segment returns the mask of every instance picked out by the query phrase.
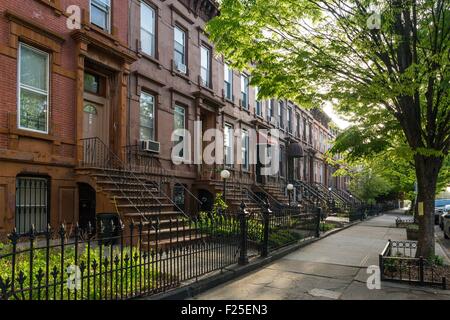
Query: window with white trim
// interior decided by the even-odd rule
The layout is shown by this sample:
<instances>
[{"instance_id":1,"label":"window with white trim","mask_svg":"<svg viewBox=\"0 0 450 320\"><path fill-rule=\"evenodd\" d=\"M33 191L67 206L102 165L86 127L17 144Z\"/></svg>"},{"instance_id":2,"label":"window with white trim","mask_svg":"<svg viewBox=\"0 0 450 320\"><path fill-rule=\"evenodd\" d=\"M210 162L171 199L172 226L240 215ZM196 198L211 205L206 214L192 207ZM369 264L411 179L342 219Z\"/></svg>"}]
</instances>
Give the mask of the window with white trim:
<instances>
[{"instance_id":1,"label":"window with white trim","mask_svg":"<svg viewBox=\"0 0 450 320\"><path fill-rule=\"evenodd\" d=\"M201 46L201 77L202 85L207 86L205 87L210 87L211 82L210 84L211 63L211 50L205 46Z\"/></svg>"},{"instance_id":2,"label":"window with white trim","mask_svg":"<svg viewBox=\"0 0 450 320\"><path fill-rule=\"evenodd\" d=\"M242 130L241 144L242 152L242 167L243 169L248 171L250 167L249 162L249 135L248 131L244 129L245 130Z\"/></svg>"},{"instance_id":3,"label":"window with white trim","mask_svg":"<svg viewBox=\"0 0 450 320\"><path fill-rule=\"evenodd\" d=\"M155 57L156 47L156 13L155 9L143 1L141 3L141 47L142 51L150 56Z\"/></svg>"},{"instance_id":4,"label":"window with white trim","mask_svg":"<svg viewBox=\"0 0 450 320\"><path fill-rule=\"evenodd\" d=\"M259 99L258 97L259 93L259 87L255 87L255 97L256 111L256 115L258 116L262 116L262 103Z\"/></svg>"},{"instance_id":5,"label":"window with white trim","mask_svg":"<svg viewBox=\"0 0 450 320\"><path fill-rule=\"evenodd\" d=\"M249 80L247 76L243 74L241 76L241 99L242 107L244 107L246 109L250 108L249 107Z\"/></svg>"},{"instance_id":6,"label":"window with white trim","mask_svg":"<svg viewBox=\"0 0 450 320\"><path fill-rule=\"evenodd\" d=\"M152 95L141 91L140 102L140 141L147 140L155 140L155 97Z\"/></svg>"},{"instance_id":7,"label":"window with white trim","mask_svg":"<svg viewBox=\"0 0 450 320\"><path fill-rule=\"evenodd\" d=\"M224 88L225 98L232 100L233 98L233 72L229 65L226 63L224 63Z\"/></svg>"},{"instance_id":8,"label":"window with white trim","mask_svg":"<svg viewBox=\"0 0 450 320\"><path fill-rule=\"evenodd\" d=\"M111 16L111 0L90 0L90 22L100 28L107 32L110 32Z\"/></svg>"},{"instance_id":9,"label":"window with white trim","mask_svg":"<svg viewBox=\"0 0 450 320\"><path fill-rule=\"evenodd\" d=\"M178 71L182 73L186 73L186 35L185 31L180 28L176 26L174 28L174 59L175 65Z\"/></svg>"},{"instance_id":10,"label":"window with white trim","mask_svg":"<svg viewBox=\"0 0 450 320\"><path fill-rule=\"evenodd\" d=\"M49 118L49 54L22 43L19 45L18 78L18 128L44 133L48 133L49 125L48 126Z\"/></svg>"},{"instance_id":11,"label":"window with white trim","mask_svg":"<svg viewBox=\"0 0 450 320\"><path fill-rule=\"evenodd\" d=\"M175 138L174 145L177 145L181 143L183 144L183 149L181 149L179 154L177 156L182 159L184 159L185 155L184 151L186 143L184 134L184 130L180 129L185 129L186 125L186 110L184 107L176 105L174 111L174 130L178 130L175 134Z\"/></svg>"},{"instance_id":12,"label":"window with white trim","mask_svg":"<svg viewBox=\"0 0 450 320\"><path fill-rule=\"evenodd\" d=\"M234 153L233 149L234 145L233 132L233 126L229 124L225 124L224 129L224 157L225 155L224 163L227 167L231 167L233 165L234 161Z\"/></svg>"}]
</instances>

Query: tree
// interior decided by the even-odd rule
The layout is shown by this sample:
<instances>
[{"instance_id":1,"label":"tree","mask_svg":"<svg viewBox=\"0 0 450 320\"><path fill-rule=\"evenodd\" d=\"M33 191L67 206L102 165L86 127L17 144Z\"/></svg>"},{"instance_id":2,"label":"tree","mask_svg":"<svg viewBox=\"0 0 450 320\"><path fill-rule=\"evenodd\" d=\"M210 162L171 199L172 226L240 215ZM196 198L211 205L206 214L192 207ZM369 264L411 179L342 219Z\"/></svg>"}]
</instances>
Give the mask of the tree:
<instances>
[{"instance_id":1,"label":"tree","mask_svg":"<svg viewBox=\"0 0 450 320\"><path fill-rule=\"evenodd\" d=\"M369 167L363 167L359 170L358 170L351 175L352 177L349 188L358 198L369 204L376 204L376 198L382 195L389 193L392 189L392 185L389 184L389 181Z\"/></svg>"},{"instance_id":2,"label":"tree","mask_svg":"<svg viewBox=\"0 0 450 320\"><path fill-rule=\"evenodd\" d=\"M328 101L333 102L340 111L359 119L362 127L370 123L375 125L375 130L382 132L388 127L400 131L412 154L418 187L418 201L423 202L425 214L419 217L419 235L418 254L428 257L434 255L434 200L439 172L449 151L450 141L450 105L449 101L450 82L449 61L450 39L450 0L389 0L383 1L351 0L222 0L220 15L209 23L207 28L218 52L222 53L237 69L247 68L252 74L252 84L258 85L260 98L269 97L287 98L296 101L303 107L319 106ZM378 4L378 9L373 8L373 3Z\"/></svg>"}]
</instances>

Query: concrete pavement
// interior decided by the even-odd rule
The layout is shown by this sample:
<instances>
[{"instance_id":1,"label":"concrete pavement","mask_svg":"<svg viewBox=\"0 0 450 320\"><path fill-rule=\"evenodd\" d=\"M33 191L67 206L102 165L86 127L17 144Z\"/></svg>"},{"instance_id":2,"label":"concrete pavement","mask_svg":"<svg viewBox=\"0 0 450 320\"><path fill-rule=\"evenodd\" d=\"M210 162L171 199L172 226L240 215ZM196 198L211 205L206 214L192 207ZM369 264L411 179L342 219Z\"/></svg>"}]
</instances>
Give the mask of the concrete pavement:
<instances>
[{"instance_id":1,"label":"concrete pavement","mask_svg":"<svg viewBox=\"0 0 450 320\"><path fill-rule=\"evenodd\" d=\"M361 223L306 246L276 261L257 271L224 284L195 297L193 299L229 299L233 300L250 299L301 300L312 299L441 299L450 300L450 291L383 282L381 290L369 290L366 285L367 275L367 267L371 265L378 265L378 255L382 250L389 238L399 240L406 239L405 229L395 229L395 219L398 214L386 214Z\"/></svg>"}]
</instances>

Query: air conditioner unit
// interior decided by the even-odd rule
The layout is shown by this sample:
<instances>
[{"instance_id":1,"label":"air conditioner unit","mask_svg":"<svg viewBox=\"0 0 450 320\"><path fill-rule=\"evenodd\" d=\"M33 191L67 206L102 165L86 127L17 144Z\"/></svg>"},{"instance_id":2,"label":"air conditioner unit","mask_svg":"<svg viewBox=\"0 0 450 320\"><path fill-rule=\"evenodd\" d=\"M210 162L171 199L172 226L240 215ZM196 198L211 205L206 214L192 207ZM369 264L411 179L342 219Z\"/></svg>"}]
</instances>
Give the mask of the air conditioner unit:
<instances>
[{"instance_id":1,"label":"air conditioner unit","mask_svg":"<svg viewBox=\"0 0 450 320\"><path fill-rule=\"evenodd\" d=\"M145 140L141 141L141 147L142 151L152 152L153 153L160 153L160 143L156 141L148 140Z\"/></svg>"},{"instance_id":2,"label":"air conditioner unit","mask_svg":"<svg viewBox=\"0 0 450 320\"><path fill-rule=\"evenodd\" d=\"M187 66L185 64L181 63L176 63L176 67L177 71L179 71L181 73L186 74L187 72Z\"/></svg>"}]
</instances>

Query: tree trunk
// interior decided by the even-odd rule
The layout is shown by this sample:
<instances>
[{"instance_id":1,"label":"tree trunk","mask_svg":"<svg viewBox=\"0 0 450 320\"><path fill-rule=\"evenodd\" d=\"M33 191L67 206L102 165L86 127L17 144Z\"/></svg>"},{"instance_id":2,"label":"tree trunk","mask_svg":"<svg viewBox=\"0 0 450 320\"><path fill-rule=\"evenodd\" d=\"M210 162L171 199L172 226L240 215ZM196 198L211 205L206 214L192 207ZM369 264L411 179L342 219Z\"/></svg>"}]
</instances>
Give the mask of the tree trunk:
<instances>
[{"instance_id":1,"label":"tree trunk","mask_svg":"<svg viewBox=\"0 0 450 320\"><path fill-rule=\"evenodd\" d=\"M442 159L435 157L428 157L416 154L415 159L415 164L418 189L417 202L417 207L419 207L421 202L423 205L423 215L419 211L417 216L419 224L419 237L416 257L421 256L427 258L434 256L435 252L434 218L435 202L436 186L439 172L442 165Z\"/></svg>"}]
</instances>

